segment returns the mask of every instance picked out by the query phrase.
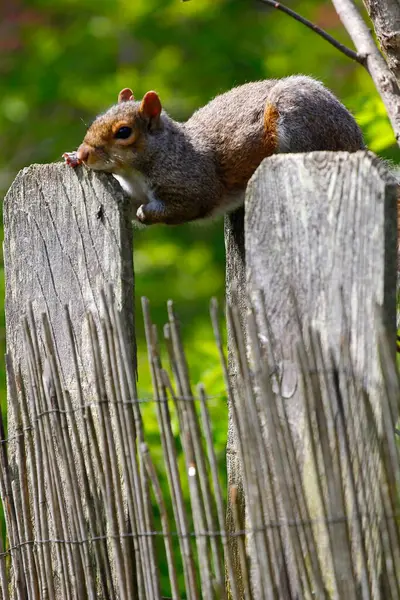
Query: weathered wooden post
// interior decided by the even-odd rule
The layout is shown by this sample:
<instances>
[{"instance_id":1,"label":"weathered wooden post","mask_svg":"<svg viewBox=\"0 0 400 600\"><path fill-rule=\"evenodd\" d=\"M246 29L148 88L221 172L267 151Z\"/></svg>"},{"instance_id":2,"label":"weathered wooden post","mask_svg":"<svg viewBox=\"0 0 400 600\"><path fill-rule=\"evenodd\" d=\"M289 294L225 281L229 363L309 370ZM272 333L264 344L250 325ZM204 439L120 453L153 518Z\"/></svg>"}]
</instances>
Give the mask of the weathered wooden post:
<instances>
[{"instance_id":1,"label":"weathered wooden post","mask_svg":"<svg viewBox=\"0 0 400 600\"><path fill-rule=\"evenodd\" d=\"M319 152L305 155L279 155L265 160L252 178L246 197L244 236L240 225L241 213L226 218L227 275L227 296L236 288L240 310L245 311L245 295L261 289L265 299L265 308L270 328L262 330L262 337L271 359L271 381L280 391L285 402L290 426L297 444L296 450L303 458L303 474L308 502L313 512L313 481L307 481L307 443L304 436L304 418L295 353L299 332L298 316L302 327L312 325L320 332L324 344L331 349L337 361L341 353L344 329L351 330L350 356L355 373L369 395L375 411L379 413L379 394L382 382L379 366L377 306L382 308L384 322L394 341L396 325L396 185L384 165L373 155L361 151L355 154ZM228 483L238 485L239 501L243 507L243 493L235 432L231 423L229 431L228 454ZM237 366L231 354L230 369L233 388ZM237 543L233 537L232 545L237 567L240 563ZM228 510L228 527L233 530L231 506Z\"/></svg>"},{"instance_id":2,"label":"weathered wooden post","mask_svg":"<svg viewBox=\"0 0 400 600\"><path fill-rule=\"evenodd\" d=\"M46 341L41 321L42 313L47 313L54 342L54 357L61 371L61 396L66 389L72 408L67 413L73 412L79 427L84 419L84 406L96 397L93 380L87 376L92 372L89 329L85 314L90 311L97 325L102 315L101 291L112 286L116 304L121 316L128 345L128 361L135 363L135 351L133 307L134 290L132 221L130 204L112 178L81 169L71 170L61 164L35 165L21 171L7 194L4 205L4 257L6 273L6 323L8 362L8 398L16 397L14 373L19 371L27 390L29 375L26 341L22 320L25 315L32 326L34 321L38 335L37 357L46 355ZM56 538L61 526L53 521L55 512L47 505L36 511L34 530L25 532L25 539L43 540L47 537ZM18 437L21 432L21 405L14 413L15 405L8 403L8 456L13 470L20 473L24 465L18 464ZM47 568L47 579L41 581L40 597L66 597L60 587L60 576L52 577L51 568ZM27 481L34 482L41 477L40 482L48 492L52 485L50 472L32 474L33 460L29 455L26 459ZM53 383L48 365L41 363L43 383L51 400ZM65 315L65 305L69 311L78 357L73 356ZM35 428L35 453L39 452L39 437L36 426L47 413L43 408L43 415L29 415ZM74 525L79 537L85 537L85 523L77 520ZM84 449L83 464L91 464L90 449L87 445ZM79 553L81 546L72 544L66 539L67 556L71 549ZM71 473L67 475L60 466L60 480L72 482ZM96 597L96 584L88 585L89 597ZM82 463L74 465L77 476L82 477ZM74 589L83 590L83 581L73 581ZM76 367L82 375L80 390L76 376ZM39 542L39 553L49 551ZM44 564L50 565L49 555L44 555ZM73 492L84 497L83 488ZM71 520L80 518L78 509ZM32 527L28 517L26 521L28 530ZM22 507L29 513L34 507ZM60 523L66 516L59 514ZM21 490L17 498L28 491ZM63 530L72 525L64 523ZM42 470L42 462L36 466ZM83 559L89 560L87 552Z\"/></svg>"}]
</instances>

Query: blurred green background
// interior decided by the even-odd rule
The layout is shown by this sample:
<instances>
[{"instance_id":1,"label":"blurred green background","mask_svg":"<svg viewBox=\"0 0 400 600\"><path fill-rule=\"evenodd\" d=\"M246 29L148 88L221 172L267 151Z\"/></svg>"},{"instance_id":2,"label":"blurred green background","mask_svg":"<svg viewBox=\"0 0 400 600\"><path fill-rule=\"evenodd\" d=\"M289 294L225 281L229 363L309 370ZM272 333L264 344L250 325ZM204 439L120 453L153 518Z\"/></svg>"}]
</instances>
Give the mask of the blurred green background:
<instances>
[{"instance_id":1,"label":"blurred green background","mask_svg":"<svg viewBox=\"0 0 400 600\"><path fill-rule=\"evenodd\" d=\"M76 148L84 136L86 125L96 114L115 102L120 88L131 87L138 99L151 88L158 92L165 108L175 119L184 120L197 108L216 95L246 81L299 73L312 74L331 88L355 115L363 129L368 147L384 157L400 163L400 154L382 104L366 71L294 20L254 0L133 0L37 0L27 1L9 0L0 6L0 69L1 83L0 106L0 191L5 193L20 168L32 163L57 161L64 151ZM166 300L174 299L182 324L193 382L202 380L213 397L210 402L216 444L222 471L226 431L226 402L208 315L208 305L211 295L224 300L224 257L223 220L212 223L174 227L158 226L138 231L135 238L135 261L138 328L139 394L145 397L151 393L140 307L140 296L149 296L154 320L161 326L166 321ZM287 0L287 4L347 44L351 44L330 2L321 0ZM4 319L4 272L1 266L0 293L0 352L5 355ZM145 422L148 434L158 440L153 407L148 406ZM5 408L5 372L0 362L0 395L3 412ZM161 450L155 442L152 452L161 457Z\"/></svg>"}]
</instances>

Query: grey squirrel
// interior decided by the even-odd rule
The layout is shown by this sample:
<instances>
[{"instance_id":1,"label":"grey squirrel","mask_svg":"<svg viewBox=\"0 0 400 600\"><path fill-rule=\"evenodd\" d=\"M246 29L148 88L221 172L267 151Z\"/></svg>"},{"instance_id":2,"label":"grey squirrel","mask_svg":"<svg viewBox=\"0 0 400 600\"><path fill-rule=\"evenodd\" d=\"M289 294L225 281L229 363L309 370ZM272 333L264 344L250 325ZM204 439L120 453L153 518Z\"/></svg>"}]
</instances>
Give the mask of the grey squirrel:
<instances>
[{"instance_id":1,"label":"grey squirrel","mask_svg":"<svg viewBox=\"0 0 400 600\"><path fill-rule=\"evenodd\" d=\"M157 92L147 92L141 102L135 101L131 90L127 88L120 92L117 103L94 120L77 152L63 154L67 164L74 167L82 163L91 169L112 173L137 204L136 218L145 225L155 223L178 224L208 217L231 210L243 203L246 186L250 178L263 159L275 153L324 150L339 151L355 151L365 148L361 131L351 114L335 96L319 82L310 77L298 75L278 80L268 80L244 84L214 98L184 123L175 122L163 111Z\"/></svg>"}]
</instances>

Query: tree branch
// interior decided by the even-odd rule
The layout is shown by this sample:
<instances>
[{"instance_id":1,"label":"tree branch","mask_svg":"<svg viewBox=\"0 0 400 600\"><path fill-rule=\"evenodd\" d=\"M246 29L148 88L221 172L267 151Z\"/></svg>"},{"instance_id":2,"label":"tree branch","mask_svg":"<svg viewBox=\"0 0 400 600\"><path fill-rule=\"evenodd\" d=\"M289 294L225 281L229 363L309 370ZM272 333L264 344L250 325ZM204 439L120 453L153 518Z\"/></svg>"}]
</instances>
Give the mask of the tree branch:
<instances>
[{"instance_id":1,"label":"tree branch","mask_svg":"<svg viewBox=\"0 0 400 600\"><path fill-rule=\"evenodd\" d=\"M387 58L388 65L394 74L398 82L400 82L400 5L398 0L363 0L375 29L376 34L380 44Z\"/></svg>"},{"instance_id":2,"label":"tree branch","mask_svg":"<svg viewBox=\"0 0 400 600\"><path fill-rule=\"evenodd\" d=\"M299 14L281 3L274 0L259 0L259 1L272 7L290 16L297 21L301 23L316 33L348 57L365 66L365 56L352 50L346 46L342 44L332 36L312 22L303 17Z\"/></svg>"},{"instance_id":3,"label":"tree branch","mask_svg":"<svg viewBox=\"0 0 400 600\"><path fill-rule=\"evenodd\" d=\"M384 104L398 144L400 147L400 89L396 79L378 48L370 31L353 0L332 0L334 7L356 48L357 53L343 45L318 26L276 0L258 0L261 2L279 10L290 16L316 33L348 57L362 65L367 69ZM383 0L364 0L368 7L376 6ZM393 0L386 0L387 4ZM400 52L400 43L398 53Z\"/></svg>"},{"instance_id":4,"label":"tree branch","mask_svg":"<svg viewBox=\"0 0 400 600\"><path fill-rule=\"evenodd\" d=\"M353 41L358 53L365 56L365 65L372 78L385 106L398 143L400 146L400 90L396 80L389 68L385 60L377 47L370 31L363 19L353 0L331 0L343 24Z\"/></svg>"}]
</instances>

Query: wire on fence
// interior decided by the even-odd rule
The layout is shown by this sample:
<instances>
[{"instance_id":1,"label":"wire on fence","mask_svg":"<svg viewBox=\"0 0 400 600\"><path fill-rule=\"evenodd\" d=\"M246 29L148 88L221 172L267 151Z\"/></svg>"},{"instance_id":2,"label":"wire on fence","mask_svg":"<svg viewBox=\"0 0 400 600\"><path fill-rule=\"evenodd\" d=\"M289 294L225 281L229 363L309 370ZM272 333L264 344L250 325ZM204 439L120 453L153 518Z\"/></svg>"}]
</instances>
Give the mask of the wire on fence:
<instances>
[{"instance_id":1,"label":"wire on fence","mask_svg":"<svg viewBox=\"0 0 400 600\"><path fill-rule=\"evenodd\" d=\"M30 306L23 321L26 365L15 365L8 355L9 399L14 434L7 438L0 419L0 491L7 523L8 549L0 548L0 589L5 600L16 590L18 598L117 598L125 600L159 600L160 596L227 599L227 588L233 600L256 598L252 589L263 590L264 598L276 599L285 584L289 598L314 596L353 599L374 597L378 580L390 599L400 598L400 537L397 492L400 487L400 463L394 432L398 414L399 385L392 351L383 331L379 347L383 377L379 410L355 373L345 334L340 357L334 358L311 327L295 346L308 458L298 455L284 400L272 380L280 372L268 353L259 329L269 330L265 315L250 307L246 325L249 348L245 342L236 306L228 306L227 319L233 335L233 350L238 368L235 390L231 386L221 338L217 303L211 302L211 316L228 395L207 396L203 385L193 388L173 304L168 304L168 323L163 330L168 368L162 362L158 333L151 319L148 300L142 301L153 390L151 398L137 397L136 379L121 318L116 306L102 294L102 320L96 323L90 312L87 317L92 365L92 389L83 391L71 320L65 309L65 324L75 366L74 392L65 389L47 316L41 315L42 347L39 342L37 321ZM230 496L236 528L227 531L225 521L226 501L221 484L207 400L228 398L231 404L247 503L247 523L240 523L237 490L232 486ZM148 401L156 405L162 461L153 459L156 448L148 442L141 409ZM303 464L314 477L316 510L309 506ZM230 543L236 538L241 540L240 566L234 562ZM168 584L160 568L163 563L168 570ZM172 414L178 424L179 432L172 428Z\"/></svg>"}]
</instances>

